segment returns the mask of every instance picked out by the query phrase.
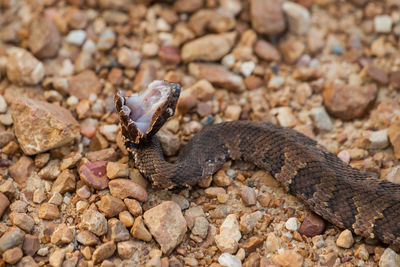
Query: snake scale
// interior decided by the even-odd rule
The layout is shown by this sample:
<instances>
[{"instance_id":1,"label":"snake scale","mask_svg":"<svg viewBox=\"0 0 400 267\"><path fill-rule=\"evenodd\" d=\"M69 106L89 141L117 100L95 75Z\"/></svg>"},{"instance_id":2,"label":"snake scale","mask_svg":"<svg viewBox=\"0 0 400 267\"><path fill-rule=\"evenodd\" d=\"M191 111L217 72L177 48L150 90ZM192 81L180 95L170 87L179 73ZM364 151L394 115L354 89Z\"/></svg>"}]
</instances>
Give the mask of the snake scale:
<instances>
[{"instance_id":1,"label":"snake scale","mask_svg":"<svg viewBox=\"0 0 400 267\"><path fill-rule=\"evenodd\" d=\"M154 81L143 93L126 98L118 92L115 97L116 108L120 118L122 131L126 146L141 173L156 186L163 188L169 188L193 185L215 173L228 160L242 160L250 162L270 173L289 192L301 200L314 212L338 227L349 229L358 235L369 238L374 238L392 246L397 251L400 247L400 185L372 177L350 166L306 136L291 129L272 124L249 121L240 121L226 122L208 126L194 136L185 146L174 163L165 161L161 145L155 134L173 113L180 93L180 85L165 81Z\"/></svg>"}]
</instances>

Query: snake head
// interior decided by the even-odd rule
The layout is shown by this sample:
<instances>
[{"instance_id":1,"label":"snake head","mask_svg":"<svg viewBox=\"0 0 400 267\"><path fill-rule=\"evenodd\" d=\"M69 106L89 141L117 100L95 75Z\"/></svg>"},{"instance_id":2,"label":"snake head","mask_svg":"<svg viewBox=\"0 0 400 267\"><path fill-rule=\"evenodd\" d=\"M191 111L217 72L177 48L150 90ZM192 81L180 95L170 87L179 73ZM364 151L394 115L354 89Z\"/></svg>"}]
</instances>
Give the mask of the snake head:
<instances>
[{"instance_id":1,"label":"snake head","mask_svg":"<svg viewBox=\"0 0 400 267\"><path fill-rule=\"evenodd\" d=\"M123 96L121 92L117 92L114 97L116 109L119 115L123 136L129 141L135 144L139 144L146 141L158 131L167 120L170 117L174 115L176 105L180 94L181 88L179 84L170 82L163 80L156 80L149 84L149 85L143 92L127 97Z\"/></svg>"}]
</instances>

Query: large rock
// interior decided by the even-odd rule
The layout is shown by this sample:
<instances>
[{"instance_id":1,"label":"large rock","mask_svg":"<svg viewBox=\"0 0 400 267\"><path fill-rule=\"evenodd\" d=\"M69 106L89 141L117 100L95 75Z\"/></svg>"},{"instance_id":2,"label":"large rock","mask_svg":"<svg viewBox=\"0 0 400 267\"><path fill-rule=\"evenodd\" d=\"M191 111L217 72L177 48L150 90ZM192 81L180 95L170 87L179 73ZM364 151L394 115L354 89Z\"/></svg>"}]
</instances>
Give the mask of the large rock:
<instances>
[{"instance_id":1,"label":"large rock","mask_svg":"<svg viewBox=\"0 0 400 267\"><path fill-rule=\"evenodd\" d=\"M146 225L155 239L160 245L163 253L168 254L182 241L185 234L187 230L186 221L183 216L179 205L172 201L166 201L161 204L150 209L143 214L144 220Z\"/></svg>"},{"instance_id":2,"label":"large rock","mask_svg":"<svg viewBox=\"0 0 400 267\"><path fill-rule=\"evenodd\" d=\"M331 85L324 87L323 92L324 104L330 114L341 119L345 120L349 120L363 117L369 110L373 104L377 94L377 88L375 84L371 84L369 85L360 86L342 85Z\"/></svg>"},{"instance_id":3,"label":"large rock","mask_svg":"<svg viewBox=\"0 0 400 267\"><path fill-rule=\"evenodd\" d=\"M20 97L15 102L12 107L11 112L14 123L14 131L20 145L24 153L28 155L32 155L55 148L59 147L71 142L76 137L79 135L80 129L79 123L75 120L71 113L71 112L60 106L37 100Z\"/></svg>"},{"instance_id":4,"label":"large rock","mask_svg":"<svg viewBox=\"0 0 400 267\"><path fill-rule=\"evenodd\" d=\"M265 34L277 34L283 32L285 29L285 21L284 14L282 8L282 0L250 0L250 11L252 26L258 33Z\"/></svg>"}]
</instances>

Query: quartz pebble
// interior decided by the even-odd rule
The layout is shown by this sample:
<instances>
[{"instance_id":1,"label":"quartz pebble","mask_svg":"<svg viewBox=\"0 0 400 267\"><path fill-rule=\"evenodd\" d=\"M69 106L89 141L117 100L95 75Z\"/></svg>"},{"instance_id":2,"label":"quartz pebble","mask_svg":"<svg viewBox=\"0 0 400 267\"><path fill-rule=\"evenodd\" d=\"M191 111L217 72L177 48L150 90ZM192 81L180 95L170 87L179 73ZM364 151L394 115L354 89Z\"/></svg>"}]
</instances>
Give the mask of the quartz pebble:
<instances>
[{"instance_id":1,"label":"quartz pebble","mask_svg":"<svg viewBox=\"0 0 400 267\"><path fill-rule=\"evenodd\" d=\"M138 67L141 61L142 57L142 56L141 52L135 50L131 50L125 47L124 47L118 50L118 52L117 59L118 57L118 62L123 66L127 68L134 68Z\"/></svg>"},{"instance_id":2,"label":"quartz pebble","mask_svg":"<svg viewBox=\"0 0 400 267\"><path fill-rule=\"evenodd\" d=\"M17 84L22 85L36 85L44 78L45 72L43 64L39 61L29 52L21 48L15 48L15 47L8 50L7 71L7 76L10 81Z\"/></svg>"},{"instance_id":3,"label":"quartz pebble","mask_svg":"<svg viewBox=\"0 0 400 267\"><path fill-rule=\"evenodd\" d=\"M299 4L293 2L287 1L282 5L282 8L284 12L288 19L288 26L290 31L295 34L303 35L307 34L310 28L311 24L311 18L310 14L306 8Z\"/></svg>"},{"instance_id":4,"label":"quartz pebble","mask_svg":"<svg viewBox=\"0 0 400 267\"><path fill-rule=\"evenodd\" d=\"M99 39L97 43L97 48L100 50L104 51L108 50L113 47L116 39L116 35L114 31L110 28L105 28L101 33L99 37Z\"/></svg>"},{"instance_id":5,"label":"quartz pebble","mask_svg":"<svg viewBox=\"0 0 400 267\"><path fill-rule=\"evenodd\" d=\"M324 107L314 107L316 108L312 108L310 114L316 128L321 131L326 131L328 132L333 130L333 124L331 120Z\"/></svg>"},{"instance_id":6,"label":"quartz pebble","mask_svg":"<svg viewBox=\"0 0 400 267\"><path fill-rule=\"evenodd\" d=\"M241 261L235 256L231 254L227 253L223 253L219 256L218 261L222 266L231 267L241 267L242 265Z\"/></svg>"},{"instance_id":7,"label":"quartz pebble","mask_svg":"<svg viewBox=\"0 0 400 267\"><path fill-rule=\"evenodd\" d=\"M294 217L292 217L288 219L285 224L285 228L288 230L292 231L296 231L298 230L300 226L300 222Z\"/></svg>"},{"instance_id":8,"label":"quartz pebble","mask_svg":"<svg viewBox=\"0 0 400 267\"><path fill-rule=\"evenodd\" d=\"M146 225L155 239L159 244L163 253L168 254L182 241L185 234L187 230L187 225L180 208L175 202L171 201L165 201L165 202L146 211L143 216Z\"/></svg>"},{"instance_id":9,"label":"quartz pebble","mask_svg":"<svg viewBox=\"0 0 400 267\"><path fill-rule=\"evenodd\" d=\"M80 177L80 179L88 185L96 189L105 189L108 185L109 180L108 179L106 175L106 170L107 162L105 161L97 161L95 162L87 162L80 166L79 170L78 170Z\"/></svg>"},{"instance_id":10,"label":"quartz pebble","mask_svg":"<svg viewBox=\"0 0 400 267\"><path fill-rule=\"evenodd\" d=\"M96 211L92 210L88 210L83 213L82 218L82 224L83 228L88 230L93 233L99 236L103 235L107 233L107 221L105 217L100 213Z\"/></svg>"},{"instance_id":11,"label":"quartz pebble","mask_svg":"<svg viewBox=\"0 0 400 267\"><path fill-rule=\"evenodd\" d=\"M288 266L299 267L303 265L303 261L304 261L303 257L298 253L295 251L291 249L287 249L273 257L273 261L281 266Z\"/></svg>"},{"instance_id":12,"label":"quartz pebble","mask_svg":"<svg viewBox=\"0 0 400 267\"><path fill-rule=\"evenodd\" d=\"M394 251L390 248L386 248L381 257L379 261L379 266L382 267L386 267L399 266L400 262L400 256Z\"/></svg>"},{"instance_id":13,"label":"quartz pebble","mask_svg":"<svg viewBox=\"0 0 400 267\"><path fill-rule=\"evenodd\" d=\"M353 236L350 230L346 229L347 230L342 231L336 241L336 245L343 248L349 248L353 246L354 241Z\"/></svg>"},{"instance_id":14,"label":"quartz pebble","mask_svg":"<svg viewBox=\"0 0 400 267\"><path fill-rule=\"evenodd\" d=\"M147 200L148 196L146 190L140 185L131 180L127 179L115 179L111 181L110 181L108 185L110 189L110 193L114 196L119 198L122 199L129 197L136 199L143 202Z\"/></svg>"},{"instance_id":15,"label":"quartz pebble","mask_svg":"<svg viewBox=\"0 0 400 267\"><path fill-rule=\"evenodd\" d=\"M379 15L381 16L376 16L374 19L374 26L375 32L380 33L390 33L392 29L392 18L388 15Z\"/></svg>"},{"instance_id":16,"label":"quartz pebble","mask_svg":"<svg viewBox=\"0 0 400 267\"><path fill-rule=\"evenodd\" d=\"M238 247L238 243L242 236L239 229L239 223L235 214L229 214L223 222L220 228L220 232L219 234L215 236L215 241L217 245L218 248L223 252L231 253L235 253L237 251Z\"/></svg>"},{"instance_id":17,"label":"quartz pebble","mask_svg":"<svg viewBox=\"0 0 400 267\"><path fill-rule=\"evenodd\" d=\"M86 38L86 32L83 30L71 30L66 37L66 42L74 45L81 46L84 42Z\"/></svg>"}]
</instances>

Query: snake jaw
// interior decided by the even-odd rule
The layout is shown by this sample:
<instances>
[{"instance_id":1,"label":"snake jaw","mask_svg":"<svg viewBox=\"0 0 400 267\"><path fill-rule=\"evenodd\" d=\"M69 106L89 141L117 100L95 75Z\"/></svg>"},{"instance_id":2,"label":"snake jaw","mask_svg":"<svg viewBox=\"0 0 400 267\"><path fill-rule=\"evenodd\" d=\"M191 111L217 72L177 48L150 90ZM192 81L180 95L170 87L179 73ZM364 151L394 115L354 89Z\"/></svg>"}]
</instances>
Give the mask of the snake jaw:
<instances>
[{"instance_id":1,"label":"snake jaw","mask_svg":"<svg viewBox=\"0 0 400 267\"><path fill-rule=\"evenodd\" d=\"M166 81L157 80L153 82L142 92L128 97L124 97L121 92L116 92L114 98L116 109L119 114L121 123L123 136L129 141L135 144L139 144L147 140L157 132L167 120L170 117L174 115L176 104L180 94L181 88L179 84Z\"/></svg>"}]
</instances>

